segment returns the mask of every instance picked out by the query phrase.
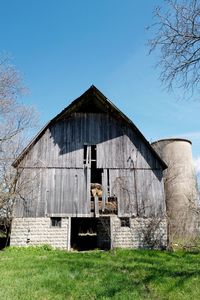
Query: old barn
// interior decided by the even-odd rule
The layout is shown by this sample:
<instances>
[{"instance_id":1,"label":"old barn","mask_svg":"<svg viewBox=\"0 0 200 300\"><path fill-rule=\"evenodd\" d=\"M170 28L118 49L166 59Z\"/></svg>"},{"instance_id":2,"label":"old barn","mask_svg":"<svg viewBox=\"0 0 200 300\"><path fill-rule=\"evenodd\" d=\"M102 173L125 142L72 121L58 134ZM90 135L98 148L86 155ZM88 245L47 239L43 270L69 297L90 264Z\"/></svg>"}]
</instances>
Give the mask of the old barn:
<instances>
[{"instance_id":1,"label":"old barn","mask_svg":"<svg viewBox=\"0 0 200 300\"><path fill-rule=\"evenodd\" d=\"M167 237L166 212L163 179L163 170L167 167L132 121L128 118L95 87L91 86L87 91L74 101L44 127L13 163L19 174L18 189L19 193L14 209L11 236L11 245L29 245L49 244L58 248L83 250L96 248L107 249L114 247L151 247L160 248L165 246Z\"/></svg>"}]
</instances>

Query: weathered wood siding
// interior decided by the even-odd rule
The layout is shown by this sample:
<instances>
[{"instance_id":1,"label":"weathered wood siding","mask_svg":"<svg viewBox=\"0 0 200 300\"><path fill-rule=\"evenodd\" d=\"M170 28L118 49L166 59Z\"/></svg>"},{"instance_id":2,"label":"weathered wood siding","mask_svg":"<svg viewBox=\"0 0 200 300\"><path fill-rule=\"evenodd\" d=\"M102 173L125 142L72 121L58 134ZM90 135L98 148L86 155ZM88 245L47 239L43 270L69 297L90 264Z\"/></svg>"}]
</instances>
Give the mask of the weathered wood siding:
<instances>
[{"instance_id":1,"label":"weathered wood siding","mask_svg":"<svg viewBox=\"0 0 200 300\"><path fill-rule=\"evenodd\" d=\"M154 171L147 169L134 169L130 170L124 169L110 169L110 176L111 180L110 183L110 187L111 195L116 195L118 199L118 216L134 216L145 217L164 216L165 212L165 202L163 186L162 171L160 170L154 170Z\"/></svg>"},{"instance_id":2,"label":"weathered wood siding","mask_svg":"<svg viewBox=\"0 0 200 300\"><path fill-rule=\"evenodd\" d=\"M84 155L84 144L91 145L97 145L97 167L103 169L102 180L103 187L106 187L107 177L109 171L110 191L112 195L116 195L119 203L118 206L119 216L126 216L135 215L147 217L154 215L162 215L165 211L165 203L163 190L162 173L162 168L159 161L137 133L126 124L108 114L94 113L74 113L71 117L61 120L50 126L43 135L26 155L21 163L21 167L24 168L21 180L25 182L27 178L30 179L23 192L25 206L18 206L16 213L19 216L36 216L53 215L90 216L90 165L84 165L83 161ZM104 189L103 199L107 198L107 190Z\"/></svg>"},{"instance_id":3,"label":"weathered wood siding","mask_svg":"<svg viewBox=\"0 0 200 300\"><path fill-rule=\"evenodd\" d=\"M45 134L40 139L28 153L22 162L24 166L56 167L83 168L83 144L93 144L97 145L97 168L131 168L135 167L140 168L161 168L158 161L141 139L125 124L120 123L120 121L116 120L108 114L86 113L74 113L71 117L66 120L61 120L46 130Z\"/></svg>"},{"instance_id":4,"label":"weathered wood siding","mask_svg":"<svg viewBox=\"0 0 200 300\"><path fill-rule=\"evenodd\" d=\"M47 215L58 215L62 214L66 216L81 216L90 215L90 203L88 203L87 190L87 169L58 169L52 168L50 169L24 169L19 185L23 184L24 188L21 192L21 199L18 199L16 215L20 217L22 216L29 217L41 217Z\"/></svg>"}]
</instances>

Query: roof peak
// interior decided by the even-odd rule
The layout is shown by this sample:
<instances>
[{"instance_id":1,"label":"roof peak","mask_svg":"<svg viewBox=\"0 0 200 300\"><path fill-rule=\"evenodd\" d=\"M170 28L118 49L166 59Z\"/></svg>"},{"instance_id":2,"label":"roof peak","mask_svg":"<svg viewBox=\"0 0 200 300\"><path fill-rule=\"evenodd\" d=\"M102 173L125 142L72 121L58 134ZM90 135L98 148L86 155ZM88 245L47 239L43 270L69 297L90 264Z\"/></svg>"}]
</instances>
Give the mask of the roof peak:
<instances>
[{"instance_id":1,"label":"roof peak","mask_svg":"<svg viewBox=\"0 0 200 300\"><path fill-rule=\"evenodd\" d=\"M63 110L45 125L41 131L35 136L29 144L22 152L14 162L12 165L16 167L26 154L29 150L40 138L44 133L49 126L62 119L71 116L72 113L80 112L87 113L109 113L116 117L118 121L120 120L127 123L140 137L151 150L160 161L165 169L167 166L161 159L146 139L140 131L130 119L122 112L98 89L92 84L84 93L73 101ZM91 97L91 91L93 97Z\"/></svg>"}]
</instances>

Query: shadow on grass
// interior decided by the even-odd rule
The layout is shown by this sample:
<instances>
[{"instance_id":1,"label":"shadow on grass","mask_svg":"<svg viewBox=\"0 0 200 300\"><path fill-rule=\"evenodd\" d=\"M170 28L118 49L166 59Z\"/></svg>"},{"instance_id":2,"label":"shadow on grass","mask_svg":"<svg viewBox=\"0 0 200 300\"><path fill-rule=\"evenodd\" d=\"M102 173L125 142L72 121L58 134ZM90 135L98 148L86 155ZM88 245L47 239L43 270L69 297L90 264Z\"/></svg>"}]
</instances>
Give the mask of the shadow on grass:
<instances>
[{"instance_id":1,"label":"shadow on grass","mask_svg":"<svg viewBox=\"0 0 200 300\"><path fill-rule=\"evenodd\" d=\"M194 278L200 277L200 255L196 255L187 253L173 253L154 251L121 251L111 252L106 252L70 253L54 251L44 251L32 253L28 251L21 258L25 272L20 273L21 264L19 263L14 267L18 278L29 278L29 285L32 286L32 282L36 280L37 284L43 288L49 291L52 297L46 299L53 299L53 295L57 299L65 299L64 295L68 295L69 299L87 299L103 299L121 297L116 299L130 299L126 295L132 296L132 299L169 299L167 294L173 291L174 295L178 291L184 291L185 285ZM160 292L159 297L155 296L158 289L159 285L162 291Z\"/></svg>"},{"instance_id":2,"label":"shadow on grass","mask_svg":"<svg viewBox=\"0 0 200 300\"><path fill-rule=\"evenodd\" d=\"M160 254L153 253L156 255L151 255L144 258L138 258L133 256L131 265L124 263L120 257L115 257L115 261L113 262L106 257L101 257L101 261L97 261L97 257L79 257L77 256L60 262L60 266L62 267L66 264L69 274L75 274L73 280L74 288L78 291L81 285L83 294L85 292L89 289L94 297L100 298L107 297L111 298L122 293L137 290L140 295L144 297L152 292L153 293L151 286L154 285L161 284L165 285L165 292L170 292L171 289L178 290L182 289L185 283L192 278L200 276L200 270L196 268L196 264L188 266L187 263L183 264L180 255L172 254L166 256L166 262ZM56 294L58 286L54 290L53 283L54 279L52 277L52 285L49 286ZM166 287L169 280L171 281L170 287Z\"/></svg>"}]
</instances>

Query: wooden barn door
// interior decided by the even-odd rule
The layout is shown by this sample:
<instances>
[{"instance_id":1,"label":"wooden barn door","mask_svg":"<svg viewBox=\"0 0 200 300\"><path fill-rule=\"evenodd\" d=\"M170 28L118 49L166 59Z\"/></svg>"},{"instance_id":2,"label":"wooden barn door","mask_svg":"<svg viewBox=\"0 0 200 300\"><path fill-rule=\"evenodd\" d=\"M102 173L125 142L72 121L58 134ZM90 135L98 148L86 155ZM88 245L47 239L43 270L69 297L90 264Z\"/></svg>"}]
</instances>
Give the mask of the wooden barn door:
<instances>
[{"instance_id":1,"label":"wooden barn door","mask_svg":"<svg viewBox=\"0 0 200 300\"><path fill-rule=\"evenodd\" d=\"M137 215L137 202L135 186L135 177L134 170L118 169L117 169L110 170L110 187L111 195L113 195L117 197L118 207L118 213L119 217L129 217L133 215Z\"/></svg>"}]
</instances>

